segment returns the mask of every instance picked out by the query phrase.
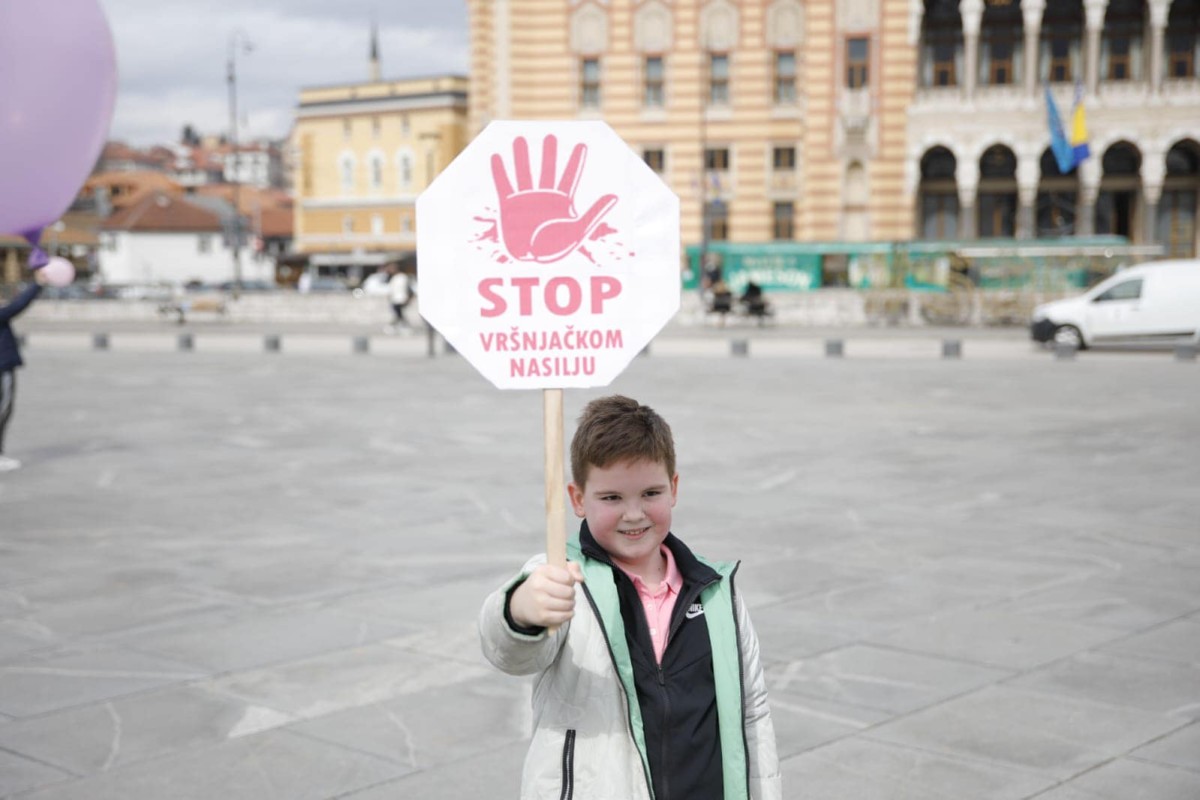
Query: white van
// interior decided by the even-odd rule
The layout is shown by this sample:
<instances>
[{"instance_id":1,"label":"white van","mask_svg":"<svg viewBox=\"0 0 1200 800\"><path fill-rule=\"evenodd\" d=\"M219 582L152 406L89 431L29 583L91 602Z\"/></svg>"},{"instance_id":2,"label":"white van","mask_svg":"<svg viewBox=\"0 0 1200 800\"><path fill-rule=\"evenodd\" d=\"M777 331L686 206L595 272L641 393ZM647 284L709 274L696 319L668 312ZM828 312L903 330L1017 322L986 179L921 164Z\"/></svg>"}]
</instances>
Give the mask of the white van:
<instances>
[{"instance_id":1,"label":"white van","mask_svg":"<svg viewBox=\"0 0 1200 800\"><path fill-rule=\"evenodd\" d=\"M1072 344L1080 348L1109 345L1170 345L1200 341L1200 259L1153 262L1121 270L1080 296L1043 304L1034 309L1031 324L1031 334L1034 341Z\"/></svg>"}]
</instances>

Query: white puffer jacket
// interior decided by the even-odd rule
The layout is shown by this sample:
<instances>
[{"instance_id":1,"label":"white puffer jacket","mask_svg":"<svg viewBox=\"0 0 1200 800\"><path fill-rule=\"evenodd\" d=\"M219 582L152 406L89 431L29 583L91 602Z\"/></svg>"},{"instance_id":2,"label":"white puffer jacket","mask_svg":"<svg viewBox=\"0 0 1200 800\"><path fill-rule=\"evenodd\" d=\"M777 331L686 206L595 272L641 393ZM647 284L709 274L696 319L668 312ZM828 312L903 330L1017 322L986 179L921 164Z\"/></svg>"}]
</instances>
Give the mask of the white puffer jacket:
<instances>
[{"instance_id":1,"label":"white puffer jacket","mask_svg":"<svg viewBox=\"0 0 1200 800\"><path fill-rule=\"evenodd\" d=\"M504 617L505 594L545 560L544 554L531 559L518 575L487 597L478 620L484 657L502 671L514 675L538 674L533 693L533 736L523 768L521 800L652 800L647 764L640 749L641 717L636 700L615 667L625 643L616 593L604 590L605 564L586 558L574 546L569 558L583 562L587 583L577 586L575 617L552 634L524 635L511 629ZM730 745L725 731L722 735L722 758L726 768L726 800L781 800L782 791L773 725L770 716L757 639L744 603L732 589L733 570L726 565L724 580L729 583L741 662L719 666L741 683L741 697L724 699L740 705L745 748ZM610 643L598 616L617 621Z\"/></svg>"}]
</instances>

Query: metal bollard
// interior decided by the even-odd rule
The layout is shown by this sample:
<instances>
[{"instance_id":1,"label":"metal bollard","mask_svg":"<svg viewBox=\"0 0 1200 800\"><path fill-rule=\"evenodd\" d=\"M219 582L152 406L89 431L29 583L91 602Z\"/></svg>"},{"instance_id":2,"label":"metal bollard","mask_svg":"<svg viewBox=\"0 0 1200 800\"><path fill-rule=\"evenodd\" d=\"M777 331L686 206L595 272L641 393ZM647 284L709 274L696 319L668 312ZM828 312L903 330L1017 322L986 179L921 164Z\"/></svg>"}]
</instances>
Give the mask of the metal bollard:
<instances>
[{"instance_id":1,"label":"metal bollard","mask_svg":"<svg viewBox=\"0 0 1200 800\"><path fill-rule=\"evenodd\" d=\"M273 352L277 353L281 351L281 336L272 334L264 336L264 350L267 352Z\"/></svg>"},{"instance_id":2,"label":"metal bollard","mask_svg":"<svg viewBox=\"0 0 1200 800\"><path fill-rule=\"evenodd\" d=\"M749 354L749 341L746 339L734 339L730 341L731 355L737 357L747 357Z\"/></svg>"},{"instance_id":3,"label":"metal bollard","mask_svg":"<svg viewBox=\"0 0 1200 800\"><path fill-rule=\"evenodd\" d=\"M961 340L953 340L949 339L942 342L942 357L946 359L959 359L962 355L962 345Z\"/></svg>"},{"instance_id":4,"label":"metal bollard","mask_svg":"<svg viewBox=\"0 0 1200 800\"><path fill-rule=\"evenodd\" d=\"M1200 347L1195 344L1182 344L1175 347L1174 353L1176 361L1196 361Z\"/></svg>"},{"instance_id":5,"label":"metal bollard","mask_svg":"<svg viewBox=\"0 0 1200 800\"><path fill-rule=\"evenodd\" d=\"M369 354L369 338L365 336L357 336L353 338L353 352L357 354Z\"/></svg>"},{"instance_id":6,"label":"metal bollard","mask_svg":"<svg viewBox=\"0 0 1200 800\"><path fill-rule=\"evenodd\" d=\"M827 339L825 342L825 356L832 358L840 358L844 356L844 341L840 339Z\"/></svg>"},{"instance_id":7,"label":"metal bollard","mask_svg":"<svg viewBox=\"0 0 1200 800\"><path fill-rule=\"evenodd\" d=\"M177 347L179 351L183 351L185 352L194 350L194 342L193 335L189 333L183 333L178 335L177 340Z\"/></svg>"},{"instance_id":8,"label":"metal bollard","mask_svg":"<svg viewBox=\"0 0 1200 800\"><path fill-rule=\"evenodd\" d=\"M93 350L109 350L109 337L107 333L97 333L93 335Z\"/></svg>"},{"instance_id":9,"label":"metal bollard","mask_svg":"<svg viewBox=\"0 0 1200 800\"><path fill-rule=\"evenodd\" d=\"M1054 350L1055 360L1074 360L1078 349L1073 343L1055 343Z\"/></svg>"}]
</instances>

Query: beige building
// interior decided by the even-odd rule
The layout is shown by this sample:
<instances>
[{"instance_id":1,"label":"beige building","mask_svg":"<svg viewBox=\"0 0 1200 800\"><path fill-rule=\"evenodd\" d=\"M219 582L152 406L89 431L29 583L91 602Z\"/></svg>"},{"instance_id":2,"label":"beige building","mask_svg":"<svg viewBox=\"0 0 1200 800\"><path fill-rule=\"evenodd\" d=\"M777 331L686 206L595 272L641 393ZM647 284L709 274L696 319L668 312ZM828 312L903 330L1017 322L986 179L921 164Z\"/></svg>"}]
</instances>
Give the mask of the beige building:
<instances>
[{"instance_id":1,"label":"beige building","mask_svg":"<svg viewBox=\"0 0 1200 800\"><path fill-rule=\"evenodd\" d=\"M662 175L682 198L684 240L691 245L702 240L702 218L708 217L709 239L739 241L907 238L913 230L914 203L904 197L906 111L915 91L916 49L908 36L910 13L908 0L880 0L876 2L667 0L470 0L472 48L471 130L476 131L492 118L603 118Z\"/></svg>"},{"instance_id":2,"label":"beige building","mask_svg":"<svg viewBox=\"0 0 1200 800\"><path fill-rule=\"evenodd\" d=\"M863 241L1118 234L1180 254L1195 254L1200 173L1200 0L468 0L471 37L470 131L498 118L603 118L664 177L682 199L684 242ZM1076 83L1087 115L1092 156L1064 175L1054 166L1043 86L1049 85L1069 134Z\"/></svg>"},{"instance_id":3,"label":"beige building","mask_svg":"<svg viewBox=\"0 0 1200 800\"><path fill-rule=\"evenodd\" d=\"M295 213L295 249L322 271L357 278L388 260L415 251L415 202L418 195L461 150L466 142L467 78L453 75L385 81L377 78L364 83L302 88L293 132Z\"/></svg>"}]
</instances>

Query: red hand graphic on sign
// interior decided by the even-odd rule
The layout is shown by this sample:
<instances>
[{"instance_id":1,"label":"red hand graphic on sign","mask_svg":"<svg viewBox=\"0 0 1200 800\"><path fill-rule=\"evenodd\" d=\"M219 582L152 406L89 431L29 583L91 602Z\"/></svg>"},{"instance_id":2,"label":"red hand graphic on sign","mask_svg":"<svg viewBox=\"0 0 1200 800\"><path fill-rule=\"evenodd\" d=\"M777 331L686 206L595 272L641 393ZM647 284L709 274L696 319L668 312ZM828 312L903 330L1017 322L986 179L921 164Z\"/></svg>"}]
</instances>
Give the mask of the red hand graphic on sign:
<instances>
[{"instance_id":1,"label":"red hand graphic on sign","mask_svg":"<svg viewBox=\"0 0 1200 800\"><path fill-rule=\"evenodd\" d=\"M577 215L574 203L574 196L586 157L587 147L582 143L575 146L556 188L554 184L557 155L557 141L555 136L547 135L543 142L539 188L533 188L528 148L525 138L518 136L513 142L514 165L516 190L510 181L500 154L492 154L491 166L500 206L500 227L504 244L510 255L519 260L549 263L561 259L579 247L617 201L616 195L608 194L601 197L581 216Z\"/></svg>"}]
</instances>

